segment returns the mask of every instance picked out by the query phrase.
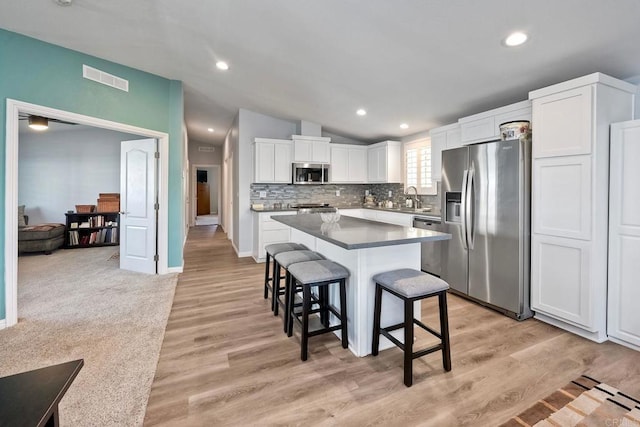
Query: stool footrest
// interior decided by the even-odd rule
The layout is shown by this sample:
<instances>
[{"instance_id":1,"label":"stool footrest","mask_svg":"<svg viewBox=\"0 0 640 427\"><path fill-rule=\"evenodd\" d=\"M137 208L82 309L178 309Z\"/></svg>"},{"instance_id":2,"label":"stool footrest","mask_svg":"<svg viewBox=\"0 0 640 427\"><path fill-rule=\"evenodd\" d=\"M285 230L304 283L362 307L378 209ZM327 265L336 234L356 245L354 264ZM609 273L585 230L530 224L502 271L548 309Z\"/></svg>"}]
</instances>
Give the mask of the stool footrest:
<instances>
[{"instance_id":1,"label":"stool footrest","mask_svg":"<svg viewBox=\"0 0 640 427\"><path fill-rule=\"evenodd\" d=\"M413 352L412 357L414 359L418 358L423 356L443 349L443 345L442 344L438 344L433 346L419 351Z\"/></svg>"},{"instance_id":2,"label":"stool footrest","mask_svg":"<svg viewBox=\"0 0 640 427\"><path fill-rule=\"evenodd\" d=\"M442 339L442 337L441 333L438 332L426 325L421 322L420 320L414 319L414 323L423 329L440 339Z\"/></svg>"},{"instance_id":3,"label":"stool footrest","mask_svg":"<svg viewBox=\"0 0 640 427\"><path fill-rule=\"evenodd\" d=\"M405 347L403 343L401 342L395 337L389 333L386 329L381 329L380 332L381 334L391 341L397 346L404 351Z\"/></svg>"}]
</instances>

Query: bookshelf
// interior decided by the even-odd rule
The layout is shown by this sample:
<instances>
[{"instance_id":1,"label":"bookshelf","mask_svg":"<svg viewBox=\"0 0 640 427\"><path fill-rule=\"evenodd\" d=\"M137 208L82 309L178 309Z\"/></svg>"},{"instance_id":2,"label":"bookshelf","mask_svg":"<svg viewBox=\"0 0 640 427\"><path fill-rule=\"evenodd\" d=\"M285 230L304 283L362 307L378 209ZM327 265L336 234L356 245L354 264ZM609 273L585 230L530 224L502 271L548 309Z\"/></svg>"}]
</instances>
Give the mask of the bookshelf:
<instances>
[{"instance_id":1,"label":"bookshelf","mask_svg":"<svg viewBox=\"0 0 640 427\"><path fill-rule=\"evenodd\" d=\"M66 223L65 248L82 248L104 246L114 246L119 245L119 212L92 212L90 213L66 213Z\"/></svg>"}]
</instances>

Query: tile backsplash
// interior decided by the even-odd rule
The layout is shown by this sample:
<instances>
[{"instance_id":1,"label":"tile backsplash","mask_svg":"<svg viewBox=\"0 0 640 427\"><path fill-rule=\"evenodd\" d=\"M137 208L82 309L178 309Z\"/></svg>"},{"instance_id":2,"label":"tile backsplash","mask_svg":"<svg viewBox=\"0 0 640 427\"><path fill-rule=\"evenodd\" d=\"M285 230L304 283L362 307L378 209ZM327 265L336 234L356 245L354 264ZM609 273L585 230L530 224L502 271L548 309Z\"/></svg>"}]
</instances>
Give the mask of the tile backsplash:
<instances>
[{"instance_id":1,"label":"tile backsplash","mask_svg":"<svg viewBox=\"0 0 640 427\"><path fill-rule=\"evenodd\" d=\"M393 201L394 205L403 205L405 201L404 184L334 184L312 185L272 184L262 184L252 183L250 189L250 203L263 203L266 208L272 207L274 203L282 203L283 208L293 204L306 203L328 203L334 206L345 207L360 207L364 204L365 191L367 190L376 197L376 201ZM432 196L419 196L424 206L440 206L440 182L438 182L438 195ZM261 198L259 192L265 192L266 196ZM392 197L388 197L391 190Z\"/></svg>"}]
</instances>

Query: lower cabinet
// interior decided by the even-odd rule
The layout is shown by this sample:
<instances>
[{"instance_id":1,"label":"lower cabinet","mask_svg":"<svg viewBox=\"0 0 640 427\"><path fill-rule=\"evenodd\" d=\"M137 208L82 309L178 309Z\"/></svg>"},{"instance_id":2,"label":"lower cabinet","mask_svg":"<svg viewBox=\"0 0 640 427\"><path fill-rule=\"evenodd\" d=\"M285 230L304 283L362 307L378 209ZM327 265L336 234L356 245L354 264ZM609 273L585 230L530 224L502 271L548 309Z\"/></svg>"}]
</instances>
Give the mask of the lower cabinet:
<instances>
[{"instance_id":1,"label":"lower cabinet","mask_svg":"<svg viewBox=\"0 0 640 427\"><path fill-rule=\"evenodd\" d=\"M593 315L590 286L591 243L587 241L551 236L533 234L532 240L531 303L532 309L538 314L542 313L593 331Z\"/></svg>"},{"instance_id":2,"label":"lower cabinet","mask_svg":"<svg viewBox=\"0 0 640 427\"><path fill-rule=\"evenodd\" d=\"M612 124L611 131L609 232L608 295L608 313L607 332L612 341L640 350L640 311L638 307L640 296L640 188L640 170L637 165L640 154L640 120Z\"/></svg>"},{"instance_id":3,"label":"lower cabinet","mask_svg":"<svg viewBox=\"0 0 640 427\"><path fill-rule=\"evenodd\" d=\"M290 227L271 218L272 216L285 215L290 215L296 213L291 211L283 212L254 212L254 234L253 251L252 255L256 262L264 262L266 257L264 246L275 243L282 243L290 241Z\"/></svg>"}]
</instances>

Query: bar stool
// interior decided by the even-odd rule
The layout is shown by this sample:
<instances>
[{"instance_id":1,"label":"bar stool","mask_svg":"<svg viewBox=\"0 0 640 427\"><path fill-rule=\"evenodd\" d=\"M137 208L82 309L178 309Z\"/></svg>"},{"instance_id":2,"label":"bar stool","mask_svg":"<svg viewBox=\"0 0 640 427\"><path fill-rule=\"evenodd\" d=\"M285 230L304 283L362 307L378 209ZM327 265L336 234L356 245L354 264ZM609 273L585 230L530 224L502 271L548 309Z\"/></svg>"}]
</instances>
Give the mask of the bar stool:
<instances>
[{"instance_id":1,"label":"bar stool","mask_svg":"<svg viewBox=\"0 0 640 427\"><path fill-rule=\"evenodd\" d=\"M342 348L348 348L347 316L346 285L346 280L349 276L349 271L341 265L329 260L318 260L295 263L291 265L288 270L291 277L291 284L289 288L289 306L288 336L292 335L294 319L301 327L301 360L306 362L308 354L308 338L314 336L334 331L341 330ZM311 310L311 291L313 287L327 288L325 303L318 309ZM322 329L309 332L309 315L324 311L327 319ZM339 283L340 305L339 311L328 302L328 286L334 283ZM303 293L302 310L301 314L295 313L293 309L293 301L296 291L301 288ZM340 321L339 325L328 326L328 312L333 313Z\"/></svg>"},{"instance_id":2,"label":"bar stool","mask_svg":"<svg viewBox=\"0 0 640 427\"><path fill-rule=\"evenodd\" d=\"M280 284L280 280L276 281L273 286L273 294L275 297L276 301L274 305L274 316L278 316L278 308L282 307L284 311L283 316L284 332L287 332L288 328L289 308L289 289L291 280L291 276L288 270L288 267L296 263L308 261L320 260L325 259L321 254L310 250L296 250L294 251L281 252L275 255L274 261L280 268L284 268L285 272L284 302L278 297L281 295Z\"/></svg>"},{"instance_id":3,"label":"bar stool","mask_svg":"<svg viewBox=\"0 0 640 427\"><path fill-rule=\"evenodd\" d=\"M266 245L265 248L266 255L265 264L264 291L264 299L268 299L268 293L271 289L273 295L273 288L272 286L277 273L278 281L281 279L280 274L280 270L274 258L278 253L297 250L307 250L308 248L302 244L294 243L276 243L274 244ZM270 259L273 258L272 275L269 275ZM272 300L272 311L275 310L275 297Z\"/></svg>"},{"instance_id":4,"label":"bar stool","mask_svg":"<svg viewBox=\"0 0 640 427\"><path fill-rule=\"evenodd\" d=\"M449 285L444 281L432 275L411 269L399 269L374 275L373 279L376 285L372 350L372 356L378 355L380 333L404 351L404 384L409 388L412 384L412 360L442 349L443 366L445 371L451 371L451 363L446 294ZM435 296L439 296L440 334L413 317L413 302ZM382 296L383 289L404 301L404 322L383 328L380 327ZM417 325L440 339L441 343L419 351L413 352L413 324ZM400 328L404 328L404 344L389 333Z\"/></svg>"}]
</instances>

